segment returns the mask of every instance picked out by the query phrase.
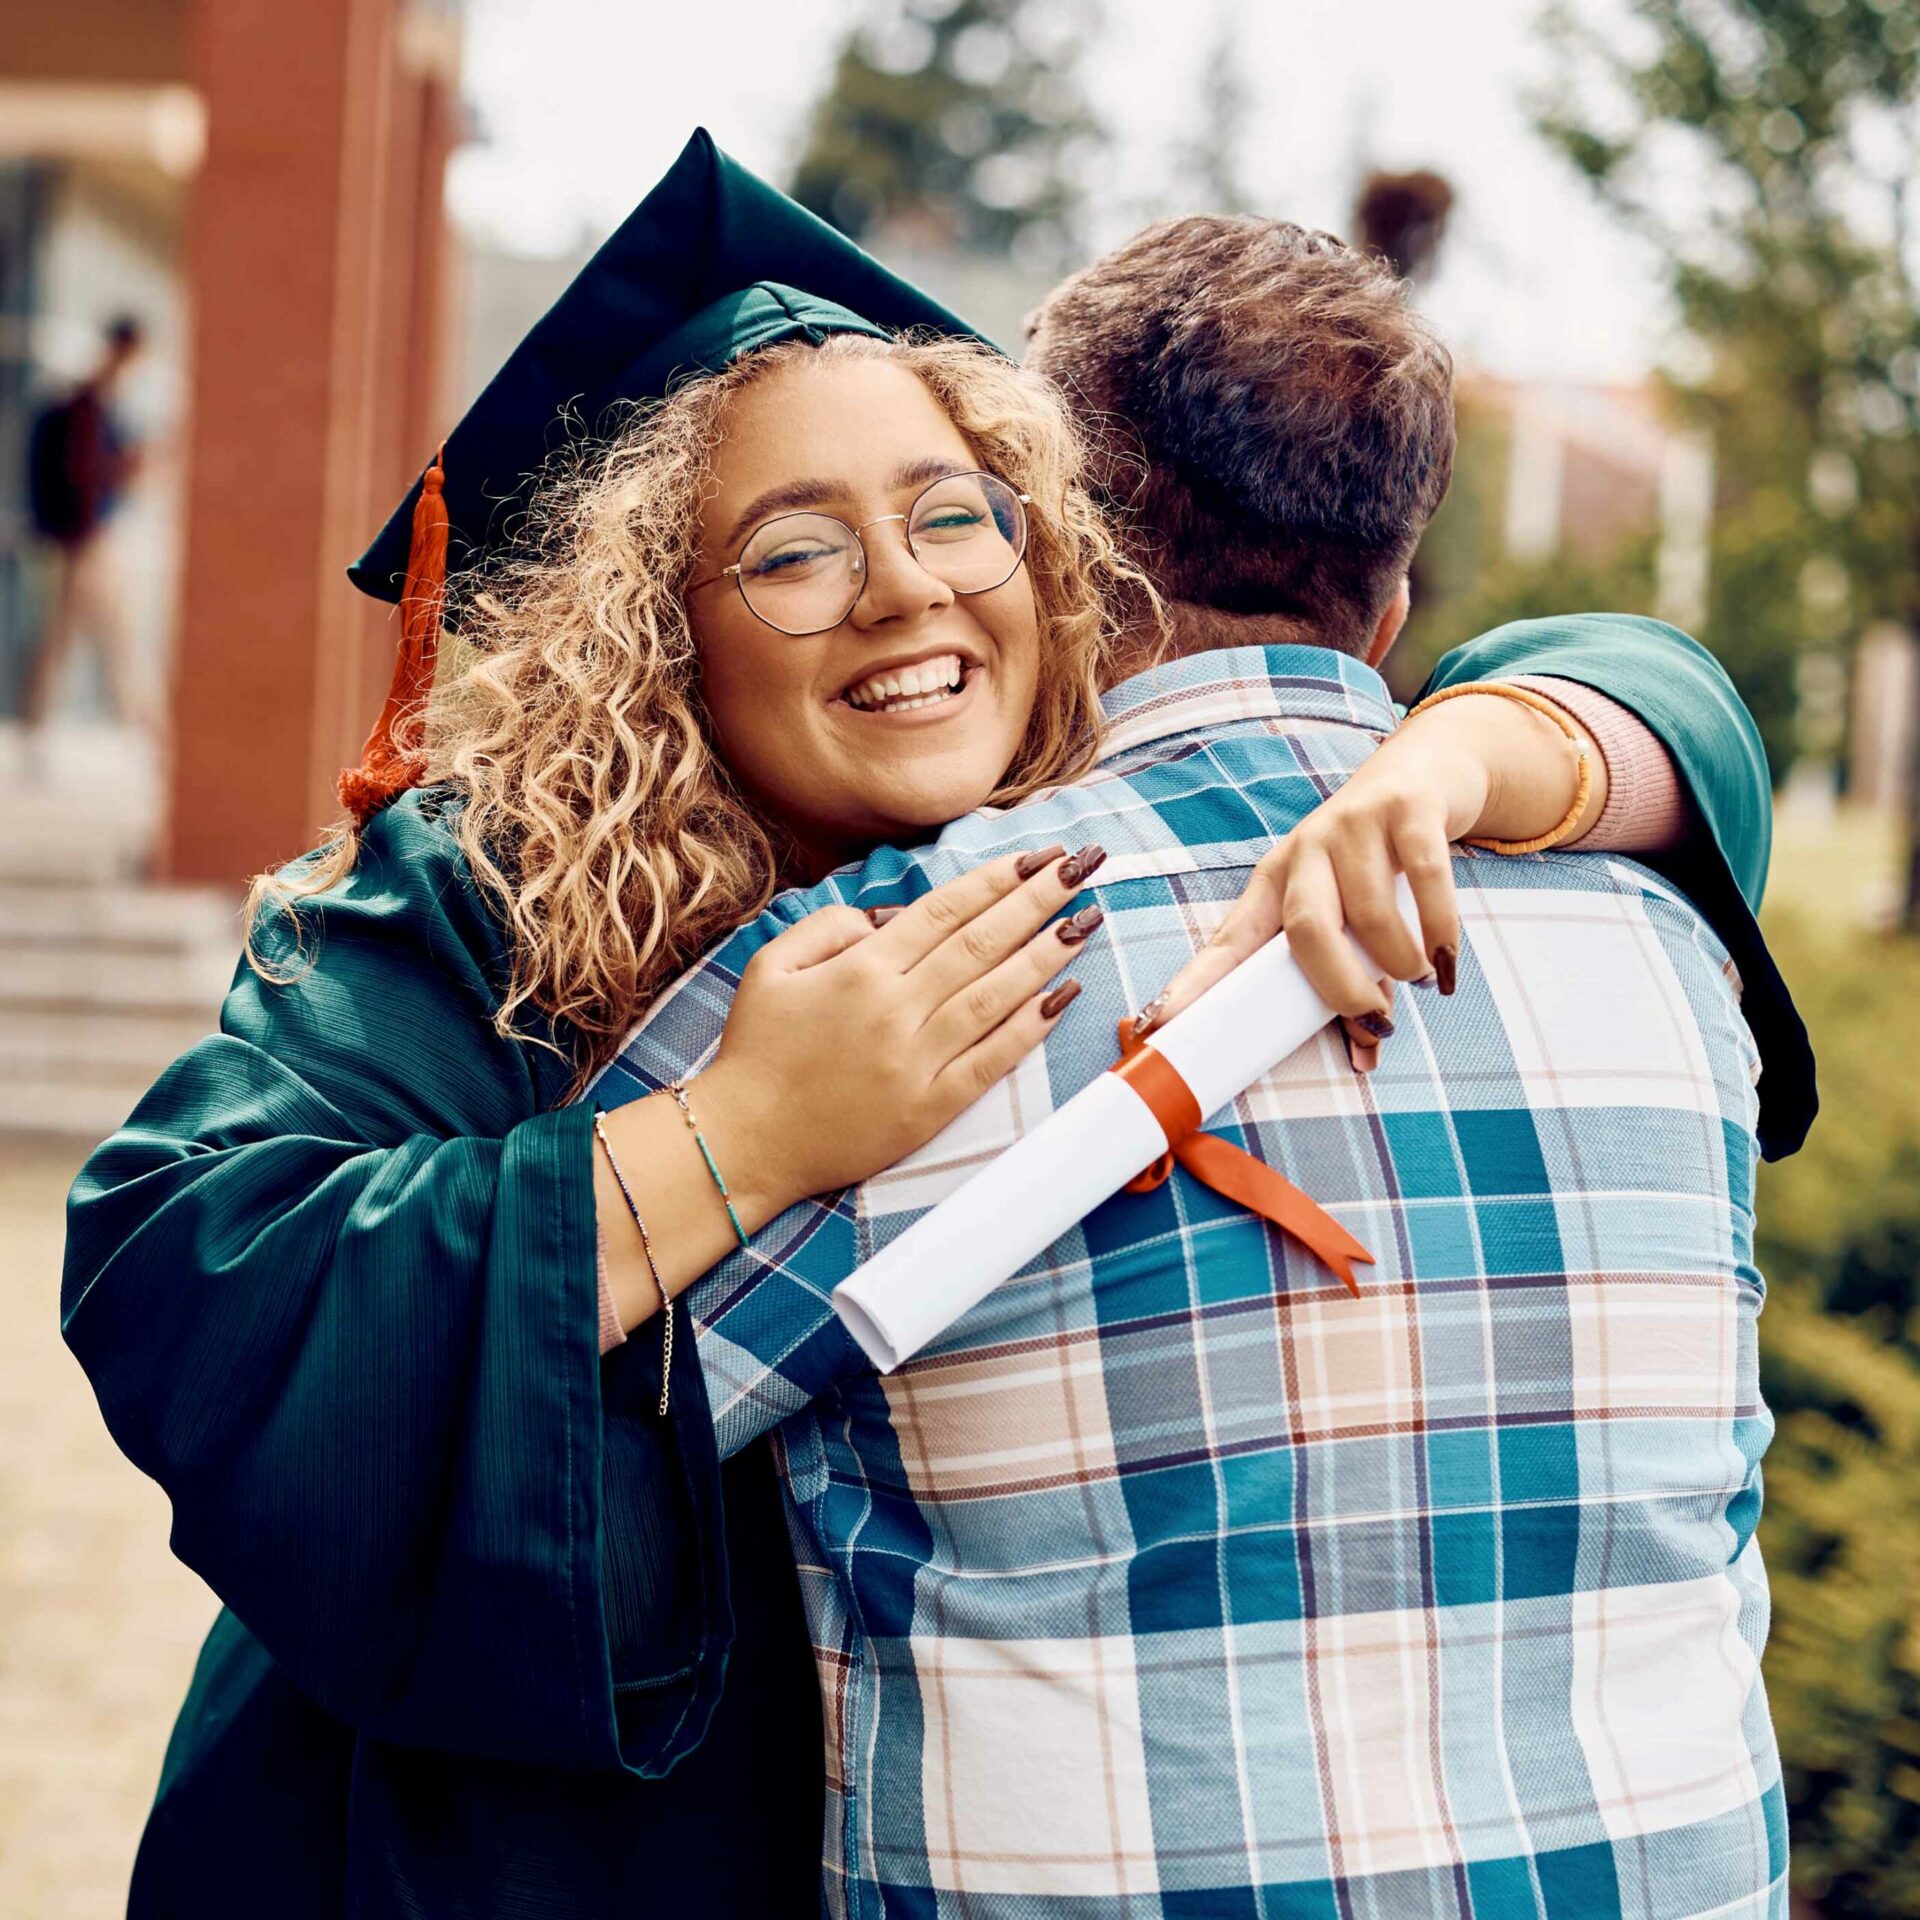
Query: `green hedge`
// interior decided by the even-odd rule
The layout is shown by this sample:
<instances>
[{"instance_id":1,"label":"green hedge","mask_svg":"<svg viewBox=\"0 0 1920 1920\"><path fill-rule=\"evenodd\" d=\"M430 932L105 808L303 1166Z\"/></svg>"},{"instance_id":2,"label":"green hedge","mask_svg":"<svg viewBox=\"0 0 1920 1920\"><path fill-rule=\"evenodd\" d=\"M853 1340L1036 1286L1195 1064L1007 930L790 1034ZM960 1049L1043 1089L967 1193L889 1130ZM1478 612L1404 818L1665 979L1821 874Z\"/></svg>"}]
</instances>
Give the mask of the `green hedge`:
<instances>
[{"instance_id":1,"label":"green hedge","mask_svg":"<svg viewBox=\"0 0 1920 1920\"><path fill-rule=\"evenodd\" d=\"M1849 928L1829 882L1820 914L1788 901L1767 916L1769 938L1813 1032L1821 1066L1823 1114L1799 1156L1763 1170L1758 1193L1760 1261L1770 1292L1761 1323L1763 1389L1779 1425L1765 1464L1765 1508L1760 1530L1775 1608L1765 1672L1785 1764L1797 1892L1835 1920L1890 1920L1920 1915L1920 1079L1913 1036L1920 1030L1920 943Z\"/></svg>"}]
</instances>

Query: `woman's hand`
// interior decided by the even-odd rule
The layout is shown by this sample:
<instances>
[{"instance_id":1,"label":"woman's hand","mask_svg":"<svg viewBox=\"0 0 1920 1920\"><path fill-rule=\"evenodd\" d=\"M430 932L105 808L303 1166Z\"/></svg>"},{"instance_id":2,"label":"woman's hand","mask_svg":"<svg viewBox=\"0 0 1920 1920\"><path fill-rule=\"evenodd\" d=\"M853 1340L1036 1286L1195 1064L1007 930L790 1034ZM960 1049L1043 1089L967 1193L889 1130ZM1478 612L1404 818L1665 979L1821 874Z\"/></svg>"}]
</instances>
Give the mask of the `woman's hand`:
<instances>
[{"instance_id":1,"label":"woman's hand","mask_svg":"<svg viewBox=\"0 0 1920 1920\"><path fill-rule=\"evenodd\" d=\"M1070 856L1057 847L989 863L897 909L822 908L770 942L745 969L717 1056L691 1089L704 1119L740 1138L742 1159L776 1206L857 1182L890 1166L933 1136L1042 1042L1079 988L1051 985L1102 917L1097 905L1064 919L1054 918L1105 857L1097 847Z\"/></svg>"},{"instance_id":2,"label":"woman's hand","mask_svg":"<svg viewBox=\"0 0 1920 1920\"><path fill-rule=\"evenodd\" d=\"M1469 836L1523 840L1548 832L1565 816L1577 790L1578 766L1567 736L1545 716L1505 696L1451 699L1403 723L1350 779L1265 856L1211 941L1141 1013L1142 1032L1162 1024L1283 929L1311 985L1342 1017L1353 1065L1364 1072L1376 1065L1379 1043L1392 1034L1392 981L1429 982L1452 992L1461 933L1451 862L1452 843ZM1593 772L1592 791L1571 839L1592 823L1606 803L1605 760L1570 715ZM1395 906L1395 878L1405 873L1419 916L1418 938ZM1347 927L1373 964L1364 967L1341 935Z\"/></svg>"},{"instance_id":3,"label":"woman's hand","mask_svg":"<svg viewBox=\"0 0 1920 1920\"><path fill-rule=\"evenodd\" d=\"M745 968L715 1059L687 1087L689 1102L744 1228L751 1234L795 1202L878 1174L923 1144L1000 1079L1047 1036L1079 989L1077 983L1051 984L1101 921L1098 905L1056 918L1105 857L1097 846L1068 855L1058 847L993 861L900 908L822 908L770 941ZM604 1117L609 1150L595 1158L596 1207L605 1236L605 1273L621 1325L630 1331L724 1256L733 1245L732 1221L672 1099L662 1094L624 1105ZM611 1167L614 1157L629 1171L652 1251L628 1220L628 1199Z\"/></svg>"}]
</instances>

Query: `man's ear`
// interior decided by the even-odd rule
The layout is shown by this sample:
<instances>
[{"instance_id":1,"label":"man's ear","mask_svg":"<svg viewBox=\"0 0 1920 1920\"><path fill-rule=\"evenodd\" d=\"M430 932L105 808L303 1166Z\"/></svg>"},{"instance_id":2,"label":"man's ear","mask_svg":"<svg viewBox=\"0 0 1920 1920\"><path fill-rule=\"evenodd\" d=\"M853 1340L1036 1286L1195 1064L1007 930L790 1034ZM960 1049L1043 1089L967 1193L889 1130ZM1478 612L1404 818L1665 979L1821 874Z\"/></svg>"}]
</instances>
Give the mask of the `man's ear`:
<instances>
[{"instance_id":1,"label":"man's ear","mask_svg":"<svg viewBox=\"0 0 1920 1920\"><path fill-rule=\"evenodd\" d=\"M1410 583L1408 577L1403 575L1392 600L1381 616L1364 656L1365 664L1377 668L1384 660L1400 634L1410 610Z\"/></svg>"}]
</instances>

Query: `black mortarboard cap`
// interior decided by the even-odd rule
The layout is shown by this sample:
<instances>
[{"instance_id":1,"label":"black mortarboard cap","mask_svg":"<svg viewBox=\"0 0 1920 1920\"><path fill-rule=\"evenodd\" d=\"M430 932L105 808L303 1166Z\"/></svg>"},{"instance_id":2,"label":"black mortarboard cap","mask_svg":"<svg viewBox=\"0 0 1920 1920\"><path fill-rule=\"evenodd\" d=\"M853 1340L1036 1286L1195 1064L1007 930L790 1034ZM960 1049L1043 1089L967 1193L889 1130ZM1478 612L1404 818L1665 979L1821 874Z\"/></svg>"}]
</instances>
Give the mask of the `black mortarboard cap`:
<instances>
[{"instance_id":1,"label":"black mortarboard cap","mask_svg":"<svg viewBox=\"0 0 1920 1920\"><path fill-rule=\"evenodd\" d=\"M788 338L855 332L878 336L911 329L986 337L721 151L700 128L670 169L521 342L446 440L443 467L451 567L473 564L510 533L533 476L566 436L570 419L594 431L611 405L664 395L679 376L718 370L745 353ZM366 593L391 602L402 599L419 480L348 575Z\"/></svg>"}]
</instances>

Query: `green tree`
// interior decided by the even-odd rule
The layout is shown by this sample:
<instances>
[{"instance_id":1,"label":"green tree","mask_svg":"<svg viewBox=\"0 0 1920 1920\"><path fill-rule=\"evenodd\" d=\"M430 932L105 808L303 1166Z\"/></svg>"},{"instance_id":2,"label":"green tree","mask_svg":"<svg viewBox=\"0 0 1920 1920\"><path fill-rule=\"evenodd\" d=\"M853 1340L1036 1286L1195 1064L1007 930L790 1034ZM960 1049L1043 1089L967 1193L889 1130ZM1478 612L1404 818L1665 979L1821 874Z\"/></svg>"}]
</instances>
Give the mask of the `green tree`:
<instances>
[{"instance_id":1,"label":"green tree","mask_svg":"<svg viewBox=\"0 0 1920 1920\"><path fill-rule=\"evenodd\" d=\"M849 34L813 116L791 188L796 198L857 240L889 226L925 241L987 253L1013 252L1027 264L1060 271L1074 255L1082 204L1077 178L1100 135L1075 81L1075 67L1095 19L1090 0L887 0Z\"/></svg>"},{"instance_id":2,"label":"green tree","mask_svg":"<svg viewBox=\"0 0 1920 1920\"><path fill-rule=\"evenodd\" d=\"M1799 1156L1762 1170L1758 1194L1758 1260L1770 1286L1761 1328L1763 1395L1778 1425L1767 1455L1761 1537L1775 1603L1765 1671L1785 1768L1796 1889L1831 1920L1913 1920L1920 1915L1920 1089L1903 1050L1888 1044L1920 994L1920 948L1787 908L1769 910L1767 936L1819 1041L1826 1115Z\"/></svg>"},{"instance_id":3,"label":"green tree","mask_svg":"<svg viewBox=\"0 0 1920 1920\"><path fill-rule=\"evenodd\" d=\"M1540 112L1544 131L1663 258L1682 332L1667 375L1675 401L1713 437L1717 479L1706 634L1758 716L1779 775L1795 750L1795 689L1809 656L1839 657L1870 620L1920 618L1920 311L1915 298L1915 190L1920 187L1920 0L1629 0L1626 21L1604 38L1564 4L1547 17L1557 79ZM1764 1395L1776 1418L1762 1531L1776 1601L1766 1674L1781 1742L1797 1894L1833 1920L1920 1917L1920 1334L1912 1262L1920 1231L1920 1092L1894 1035L1909 1023L1920 986L1920 948L1849 929L1824 875L1817 917L1773 907L1767 932L1818 1042L1829 1113L1797 1158L1764 1171L1758 1195L1759 1257L1771 1289L1762 1331Z\"/></svg>"},{"instance_id":4,"label":"green tree","mask_svg":"<svg viewBox=\"0 0 1920 1920\"><path fill-rule=\"evenodd\" d=\"M1200 75L1191 134L1179 143L1174 154L1174 174L1188 190L1187 205L1205 212L1234 214L1251 211L1253 204L1243 178L1244 147L1253 107L1253 95L1248 81L1243 25L1238 10L1222 11Z\"/></svg>"},{"instance_id":5,"label":"green tree","mask_svg":"<svg viewBox=\"0 0 1920 1920\"><path fill-rule=\"evenodd\" d=\"M1446 651L1507 622L1587 610L1650 614L1657 612L1657 542L1651 529L1624 539L1602 554L1560 548L1538 559L1510 553L1503 524L1513 426L1502 411L1483 402L1469 386L1458 401L1458 443L1452 481L1446 498L1418 548L1410 622L1385 664L1389 681L1399 698L1411 700Z\"/></svg>"},{"instance_id":6,"label":"green tree","mask_svg":"<svg viewBox=\"0 0 1920 1920\"><path fill-rule=\"evenodd\" d=\"M1920 618L1920 310L1915 297L1915 191L1920 182L1920 0L1630 0L1628 30L1603 33L1564 3L1546 17L1557 77L1540 110L1543 131L1665 259L1683 333L1667 378L1683 409L1713 434L1718 477L1707 635L1756 711L1780 776L1793 751L1794 656L1807 649L1843 650L1873 618Z\"/></svg>"}]
</instances>

